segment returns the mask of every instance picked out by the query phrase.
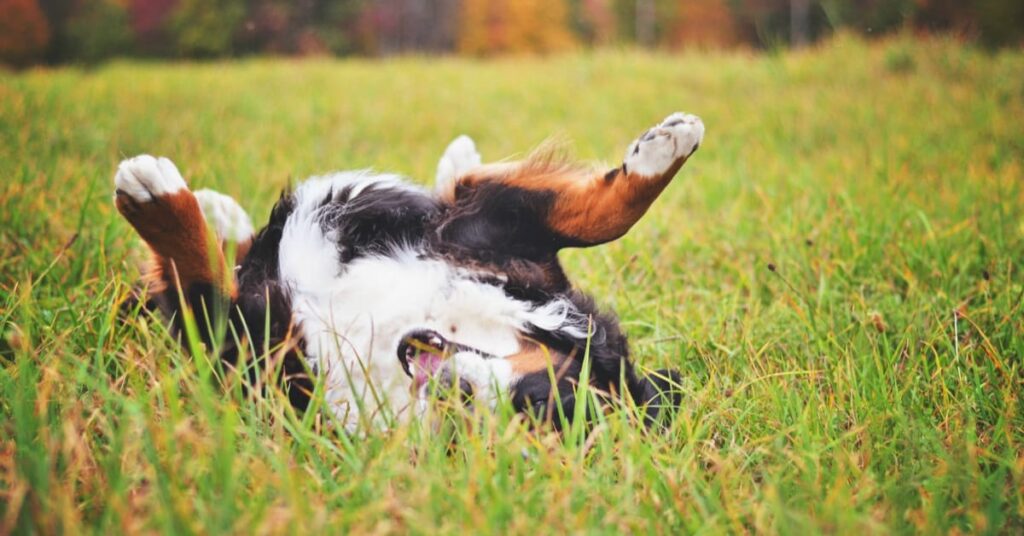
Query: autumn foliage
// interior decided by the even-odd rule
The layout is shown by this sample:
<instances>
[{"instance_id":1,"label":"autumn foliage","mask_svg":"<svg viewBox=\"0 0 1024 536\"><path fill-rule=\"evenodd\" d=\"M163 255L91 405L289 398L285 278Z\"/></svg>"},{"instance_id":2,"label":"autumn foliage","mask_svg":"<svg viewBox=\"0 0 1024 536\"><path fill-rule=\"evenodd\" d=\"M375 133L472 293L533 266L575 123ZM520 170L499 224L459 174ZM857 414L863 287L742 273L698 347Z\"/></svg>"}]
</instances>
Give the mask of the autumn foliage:
<instances>
[{"instance_id":1,"label":"autumn foliage","mask_svg":"<svg viewBox=\"0 0 1024 536\"><path fill-rule=\"evenodd\" d=\"M873 38L893 31L944 32L992 47L1024 45L1024 0L757 0L147 0L0 0L0 63L19 66L36 63L95 62L118 56L173 58L235 57L256 54L293 55L327 54L340 55L446 54L451 53L479 56L506 54L545 54L574 48L624 45L667 48L777 48L809 44L842 28Z\"/></svg>"},{"instance_id":2,"label":"autumn foliage","mask_svg":"<svg viewBox=\"0 0 1024 536\"><path fill-rule=\"evenodd\" d=\"M0 62L6 62L15 65L23 65L37 60L41 58L50 39L50 28L45 16L35 0L0 0Z\"/></svg>"},{"instance_id":3,"label":"autumn foliage","mask_svg":"<svg viewBox=\"0 0 1024 536\"><path fill-rule=\"evenodd\" d=\"M463 0L460 15L458 50L463 53L480 55L504 52L548 52L568 49L576 41L568 26L568 7L565 0Z\"/></svg>"},{"instance_id":4,"label":"autumn foliage","mask_svg":"<svg viewBox=\"0 0 1024 536\"><path fill-rule=\"evenodd\" d=\"M690 45L694 45L718 47L727 47L736 45L741 42L741 36L733 15L727 0L700 0L702 1L680 2L674 15L668 34L665 39L670 46L676 47Z\"/></svg>"}]
</instances>

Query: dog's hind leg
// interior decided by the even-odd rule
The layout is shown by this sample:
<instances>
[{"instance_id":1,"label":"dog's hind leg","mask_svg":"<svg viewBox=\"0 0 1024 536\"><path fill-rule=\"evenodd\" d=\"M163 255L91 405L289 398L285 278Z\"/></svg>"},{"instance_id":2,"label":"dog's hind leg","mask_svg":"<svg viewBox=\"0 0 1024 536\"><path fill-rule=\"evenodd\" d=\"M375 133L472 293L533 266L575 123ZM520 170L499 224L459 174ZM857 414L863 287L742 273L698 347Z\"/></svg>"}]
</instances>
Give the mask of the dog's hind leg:
<instances>
[{"instance_id":1,"label":"dog's hind leg","mask_svg":"<svg viewBox=\"0 0 1024 536\"><path fill-rule=\"evenodd\" d=\"M201 339L208 344L213 340L209 328L216 324L212 315L226 306L234 292L233 274L226 267L220 244L209 232L199 202L174 164L168 159L141 155L121 162L115 176L115 204L118 210L135 229L151 249L154 262L145 277L150 288L150 293L173 319L177 329L183 325L182 304L195 313Z\"/></svg>"},{"instance_id":2,"label":"dog's hind leg","mask_svg":"<svg viewBox=\"0 0 1024 536\"><path fill-rule=\"evenodd\" d=\"M498 185L524 194L517 197L536 200L534 209L552 235L550 241L558 247L595 245L613 240L625 234L642 216L701 143L704 135L704 125L698 117L676 112L643 134L629 146L622 165L604 172L596 171L567 163L546 153L539 153L521 162L480 166L455 179L446 196L459 205L459 197L488 185ZM443 200L447 192L441 192Z\"/></svg>"}]
</instances>

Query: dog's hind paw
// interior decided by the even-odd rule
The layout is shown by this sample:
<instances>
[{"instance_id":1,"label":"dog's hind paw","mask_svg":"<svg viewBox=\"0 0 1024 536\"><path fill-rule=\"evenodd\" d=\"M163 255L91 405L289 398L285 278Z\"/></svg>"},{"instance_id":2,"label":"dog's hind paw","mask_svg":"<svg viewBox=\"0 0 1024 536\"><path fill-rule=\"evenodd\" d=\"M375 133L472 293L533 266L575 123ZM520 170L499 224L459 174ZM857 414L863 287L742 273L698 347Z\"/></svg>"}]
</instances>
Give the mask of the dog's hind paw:
<instances>
[{"instance_id":1,"label":"dog's hind paw","mask_svg":"<svg viewBox=\"0 0 1024 536\"><path fill-rule=\"evenodd\" d=\"M179 239L187 240L205 230L201 212L195 198L174 163L163 157L158 158L144 154L123 161L119 164L114 179L116 189L114 199L116 208L154 249L160 256L175 257L177 252L174 247L162 247Z\"/></svg>"},{"instance_id":2,"label":"dog's hind paw","mask_svg":"<svg viewBox=\"0 0 1024 536\"><path fill-rule=\"evenodd\" d=\"M204 189L193 192L206 221L212 226L220 239L241 242L249 240L254 233L253 225L248 215L242 207L231 197L209 189Z\"/></svg>"},{"instance_id":3,"label":"dog's hind paw","mask_svg":"<svg viewBox=\"0 0 1024 536\"><path fill-rule=\"evenodd\" d=\"M673 113L658 125L650 129L631 144L624 159L624 167L626 172L632 175L651 178L660 177L691 156L699 147L704 135L704 125L700 118L694 115L679 113Z\"/></svg>"},{"instance_id":4,"label":"dog's hind paw","mask_svg":"<svg viewBox=\"0 0 1024 536\"><path fill-rule=\"evenodd\" d=\"M156 198L164 195L171 194L187 189L187 184L173 162L166 158L162 157L157 158L147 154L143 154L123 161L119 165L114 180L116 189L115 196L119 199L125 199L139 203L144 203L152 201Z\"/></svg>"},{"instance_id":5,"label":"dog's hind paw","mask_svg":"<svg viewBox=\"0 0 1024 536\"><path fill-rule=\"evenodd\" d=\"M481 156L477 151L475 144L471 138L465 135L460 135L449 144L438 163L436 178L436 186L438 191L448 191L456 179L474 168L479 167L482 162Z\"/></svg>"},{"instance_id":6,"label":"dog's hind paw","mask_svg":"<svg viewBox=\"0 0 1024 536\"><path fill-rule=\"evenodd\" d=\"M158 292L177 286L184 290L191 289L194 284L200 283L211 287L228 283L219 274L222 264L221 253L209 243L206 225L198 202L175 165L170 160L145 154L120 162L114 178L116 188L114 202L117 209L150 247L154 255L153 267L147 277L154 285L153 289Z\"/></svg>"}]
</instances>

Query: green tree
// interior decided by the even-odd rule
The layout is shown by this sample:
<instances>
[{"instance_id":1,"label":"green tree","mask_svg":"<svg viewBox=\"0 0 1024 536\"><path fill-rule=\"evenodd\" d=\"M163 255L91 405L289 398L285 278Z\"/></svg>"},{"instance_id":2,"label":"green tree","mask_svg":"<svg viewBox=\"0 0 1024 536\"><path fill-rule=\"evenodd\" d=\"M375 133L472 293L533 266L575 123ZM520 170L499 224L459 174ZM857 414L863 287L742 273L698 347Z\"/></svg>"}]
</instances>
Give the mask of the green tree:
<instances>
[{"instance_id":1,"label":"green tree","mask_svg":"<svg viewBox=\"0 0 1024 536\"><path fill-rule=\"evenodd\" d=\"M361 0L322 0L314 6L311 24L318 37L330 52L340 55L352 53L356 45L353 36L356 22L363 7Z\"/></svg>"},{"instance_id":2,"label":"green tree","mask_svg":"<svg viewBox=\"0 0 1024 536\"><path fill-rule=\"evenodd\" d=\"M974 5L981 42L990 46L1021 45L1024 44L1024 3L1020 0L978 0Z\"/></svg>"},{"instance_id":3,"label":"green tree","mask_svg":"<svg viewBox=\"0 0 1024 536\"><path fill-rule=\"evenodd\" d=\"M179 53L187 57L214 57L232 54L236 35L246 15L245 0L181 0L172 14L170 24L172 34Z\"/></svg>"},{"instance_id":4,"label":"green tree","mask_svg":"<svg viewBox=\"0 0 1024 536\"><path fill-rule=\"evenodd\" d=\"M123 5L112 0L83 0L72 12L66 24L67 48L66 55L75 60L91 63L98 62L117 55L125 55L132 51L134 39L127 10Z\"/></svg>"}]
</instances>

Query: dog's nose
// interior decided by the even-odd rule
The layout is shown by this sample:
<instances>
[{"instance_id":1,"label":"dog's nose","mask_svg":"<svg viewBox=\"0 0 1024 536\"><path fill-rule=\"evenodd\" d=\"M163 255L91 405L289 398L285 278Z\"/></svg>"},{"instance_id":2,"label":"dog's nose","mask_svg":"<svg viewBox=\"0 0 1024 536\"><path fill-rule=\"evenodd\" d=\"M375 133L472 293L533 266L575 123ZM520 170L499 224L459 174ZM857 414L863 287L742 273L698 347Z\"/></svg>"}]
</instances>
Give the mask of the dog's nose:
<instances>
[{"instance_id":1,"label":"dog's nose","mask_svg":"<svg viewBox=\"0 0 1024 536\"><path fill-rule=\"evenodd\" d=\"M468 405L472 400L474 394L474 390L473 385L464 379L460 378L459 381L459 394L460 398L464 404Z\"/></svg>"},{"instance_id":2,"label":"dog's nose","mask_svg":"<svg viewBox=\"0 0 1024 536\"><path fill-rule=\"evenodd\" d=\"M456 390L455 385L455 375L452 370L446 368L441 373L439 378L440 388L437 393L438 399L443 400L447 399L450 394L456 394L463 405L468 407L472 402L474 395L474 388L473 384L463 378L459 377Z\"/></svg>"}]
</instances>

